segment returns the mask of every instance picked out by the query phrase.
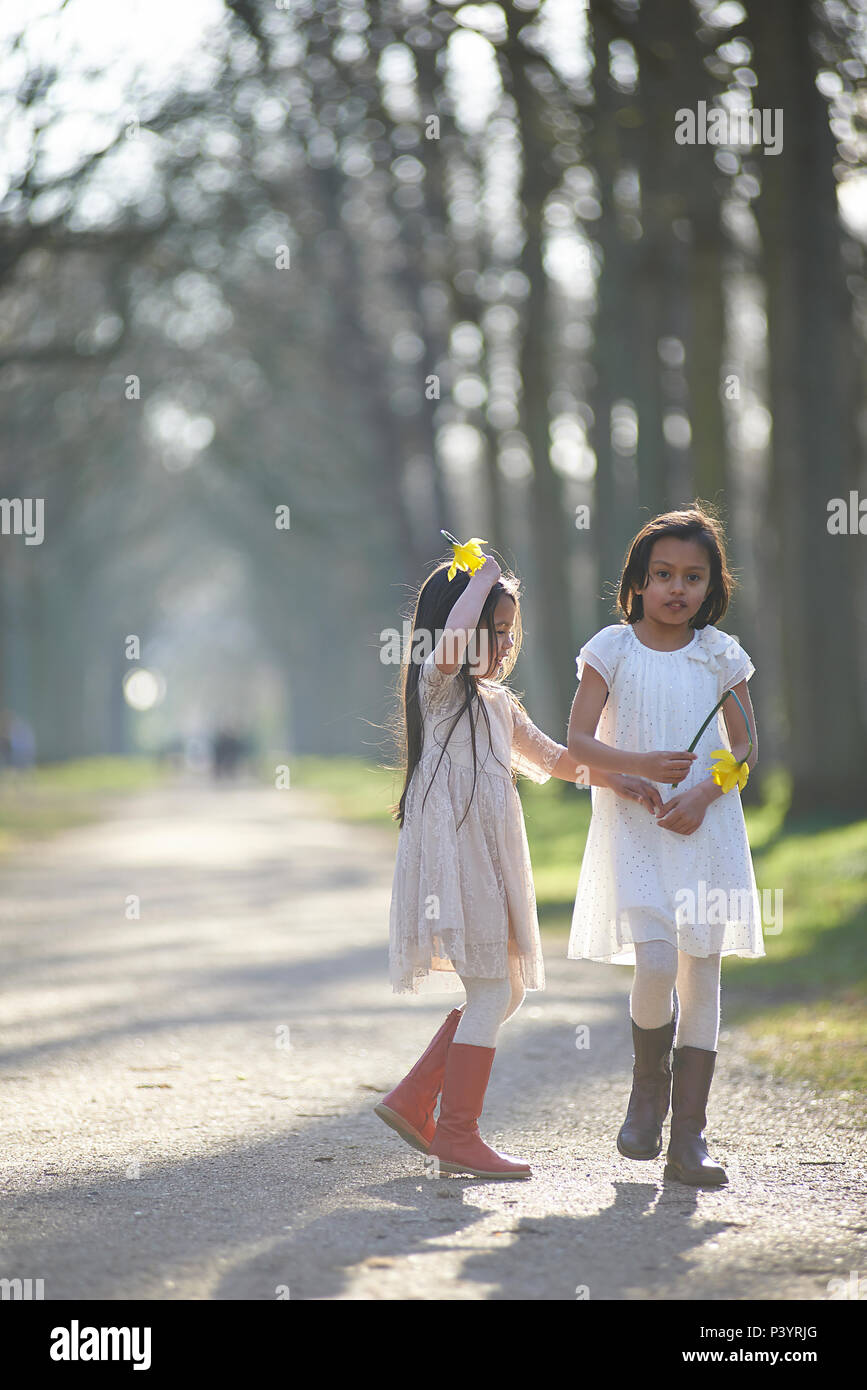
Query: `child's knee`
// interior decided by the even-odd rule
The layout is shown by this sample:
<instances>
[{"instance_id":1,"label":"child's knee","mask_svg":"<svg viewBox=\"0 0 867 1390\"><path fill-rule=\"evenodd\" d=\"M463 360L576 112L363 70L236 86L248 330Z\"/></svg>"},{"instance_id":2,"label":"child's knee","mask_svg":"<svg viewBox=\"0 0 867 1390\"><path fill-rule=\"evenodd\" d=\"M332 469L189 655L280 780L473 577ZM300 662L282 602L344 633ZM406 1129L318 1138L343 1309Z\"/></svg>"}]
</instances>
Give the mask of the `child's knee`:
<instances>
[{"instance_id":1,"label":"child's knee","mask_svg":"<svg viewBox=\"0 0 867 1390\"><path fill-rule=\"evenodd\" d=\"M720 954L704 957L691 957L682 952L678 971L677 982L678 993L686 999L708 1000L718 998L720 987Z\"/></svg>"},{"instance_id":2,"label":"child's knee","mask_svg":"<svg viewBox=\"0 0 867 1390\"><path fill-rule=\"evenodd\" d=\"M678 967L678 951L667 942L660 940L635 944L636 960L635 974L643 983L655 985L661 988L673 988L677 979Z\"/></svg>"}]
</instances>

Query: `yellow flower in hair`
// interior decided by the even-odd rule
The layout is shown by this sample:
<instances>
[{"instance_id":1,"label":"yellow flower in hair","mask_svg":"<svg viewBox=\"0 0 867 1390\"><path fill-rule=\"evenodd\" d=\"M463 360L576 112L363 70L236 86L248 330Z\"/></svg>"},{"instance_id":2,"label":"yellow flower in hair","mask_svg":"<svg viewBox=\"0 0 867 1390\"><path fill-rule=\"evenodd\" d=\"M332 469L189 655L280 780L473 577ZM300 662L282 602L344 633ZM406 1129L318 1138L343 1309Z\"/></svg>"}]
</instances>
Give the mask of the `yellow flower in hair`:
<instances>
[{"instance_id":1,"label":"yellow flower in hair","mask_svg":"<svg viewBox=\"0 0 867 1390\"><path fill-rule=\"evenodd\" d=\"M712 750L711 756L719 760L712 765L712 776L716 784L721 787L724 793L729 792L737 784L741 792L745 788L749 774L749 769L746 759L738 761L730 750L726 749Z\"/></svg>"},{"instance_id":2,"label":"yellow flower in hair","mask_svg":"<svg viewBox=\"0 0 867 1390\"><path fill-rule=\"evenodd\" d=\"M485 564L485 558L479 547L488 542L482 538L474 537L470 538L466 543L462 544L448 532L442 529L441 533L452 544L454 551L454 558L448 573L448 580L452 581L458 569L464 570L471 576Z\"/></svg>"}]
</instances>

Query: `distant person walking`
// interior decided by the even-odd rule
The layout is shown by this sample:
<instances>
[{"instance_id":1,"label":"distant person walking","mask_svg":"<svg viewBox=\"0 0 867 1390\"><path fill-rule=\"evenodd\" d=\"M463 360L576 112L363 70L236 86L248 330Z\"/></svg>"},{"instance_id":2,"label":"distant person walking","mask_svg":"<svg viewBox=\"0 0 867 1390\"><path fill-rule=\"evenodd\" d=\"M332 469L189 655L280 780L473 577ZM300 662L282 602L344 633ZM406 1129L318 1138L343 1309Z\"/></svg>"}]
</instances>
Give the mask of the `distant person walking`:
<instances>
[{"instance_id":1,"label":"distant person walking","mask_svg":"<svg viewBox=\"0 0 867 1390\"><path fill-rule=\"evenodd\" d=\"M213 744L213 769L216 779L230 778L234 777L238 770L239 763L247 751L247 743L232 730L226 728L218 730L214 737Z\"/></svg>"},{"instance_id":2,"label":"distant person walking","mask_svg":"<svg viewBox=\"0 0 867 1390\"><path fill-rule=\"evenodd\" d=\"M34 768L36 759L36 741L32 727L28 721L11 710L6 709L0 712L0 765L16 772Z\"/></svg>"}]
</instances>

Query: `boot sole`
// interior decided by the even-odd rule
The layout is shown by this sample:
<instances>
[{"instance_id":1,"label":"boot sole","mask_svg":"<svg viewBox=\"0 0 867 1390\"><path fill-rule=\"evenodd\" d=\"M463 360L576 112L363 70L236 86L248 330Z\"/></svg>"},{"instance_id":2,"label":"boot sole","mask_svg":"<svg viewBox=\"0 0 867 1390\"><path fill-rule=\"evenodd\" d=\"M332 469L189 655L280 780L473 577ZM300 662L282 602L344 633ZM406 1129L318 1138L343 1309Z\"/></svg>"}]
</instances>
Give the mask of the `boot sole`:
<instances>
[{"instance_id":1,"label":"boot sole","mask_svg":"<svg viewBox=\"0 0 867 1390\"><path fill-rule=\"evenodd\" d=\"M525 1172L491 1172L483 1170L479 1170L445 1161L439 1160L439 1171L454 1175L469 1175L494 1180L521 1180L530 1178L533 1174L529 1170Z\"/></svg>"},{"instance_id":2,"label":"boot sole","mask_svg":"<svg viewBox=\"0 0 867 1390\"><path fill-rule=\"evenodd\" d=\"M646 1152L638 1153L629 1151L623 1144L618 1133L616 1144L619 1153L623 1156L636 1161L647 1161L655 1159L660 1155L662 1148L662 1140L660 1140L659 1146L652 1152Z\"/></svg>"},{"instance_id":3,"label":"boot sole","mask_svg":"<svg viewBox=\"0 0 867 1390\"><path fill-rule=\"evenodd\" d=\"M692 1186L723 1186L728 1184L728 1178L725 1174L720 1178L705 1176L694 1177L687 1175L668 1161L664 1169L663 1178L675 1180Z\"/></svg>"},{"instance_id":4,"label":"boot sole","mask_svg":"<svg viewBox=\"0 0 867 1390\"><path fill-rule=\"evenodd\" d=\"M378 1116L411 1147L417 1151L427 1154L430 1149L419 1132L398 1114L382 1103L373 1108L374 1112Z\"/></svg>"}]
</instances>

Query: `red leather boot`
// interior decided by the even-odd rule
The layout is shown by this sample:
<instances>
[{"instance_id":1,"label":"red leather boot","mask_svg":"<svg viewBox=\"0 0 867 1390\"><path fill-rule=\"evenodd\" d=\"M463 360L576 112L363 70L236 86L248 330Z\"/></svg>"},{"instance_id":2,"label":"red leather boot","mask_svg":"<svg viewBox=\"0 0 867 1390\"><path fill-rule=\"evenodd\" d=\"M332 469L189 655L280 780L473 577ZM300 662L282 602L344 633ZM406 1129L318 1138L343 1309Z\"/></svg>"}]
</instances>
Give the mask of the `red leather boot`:
<instances>
[{"instance_id":1,"label":"red leather boot","mask_svg":"<svg viewBox=\"0 0 867 1390\"><path fill-rule=\"evenodd\" d=\"M440 1170L449 1173L468 1173L475 1176L493 1179L524 1179L533 1175L528 1163L509 1155L500 1154L485 1144L480 1135L477 1122L481 1114L496 1049L472 1045L453 1043L449 1048L441 1097L439 1118L428 1153L438 1158Z\"/></svg>"},{"instance_id":2,"label":"red leather boot","mask_svg":"<svg viewBox=\"0 0 867 1390\"><path fill-rule=\"evenodd\" d=\"M374 1108L375 1113L415 1150L427 1153L436 1128L434 1117L438 1096L442 1088L447 1056L454 1034L463 1012L456 1008L448 1016L410 1072Z\"/></svg>"}]
</instances>

